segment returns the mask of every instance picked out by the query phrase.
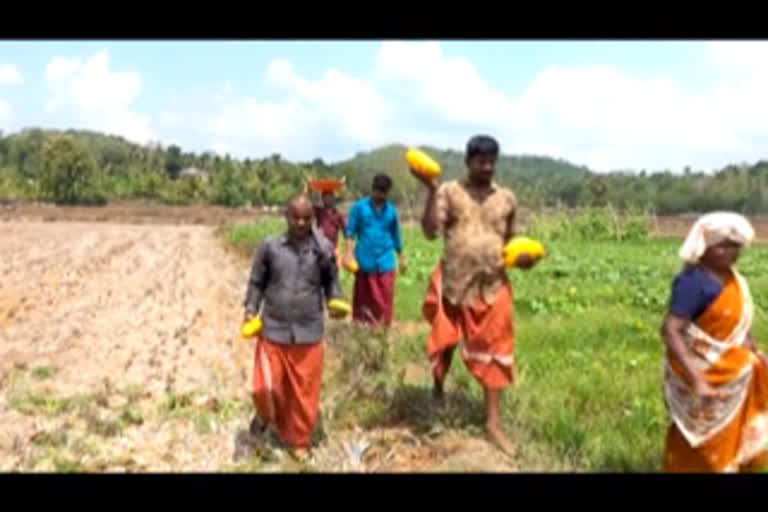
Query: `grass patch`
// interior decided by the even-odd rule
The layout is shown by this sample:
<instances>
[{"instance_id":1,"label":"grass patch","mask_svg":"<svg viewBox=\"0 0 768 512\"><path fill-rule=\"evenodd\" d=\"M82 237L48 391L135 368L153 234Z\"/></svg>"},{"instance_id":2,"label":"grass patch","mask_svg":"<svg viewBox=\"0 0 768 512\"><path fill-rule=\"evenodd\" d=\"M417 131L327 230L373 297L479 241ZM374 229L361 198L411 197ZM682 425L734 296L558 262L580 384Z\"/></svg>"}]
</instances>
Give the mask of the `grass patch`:
<instances>
[{"instance_id":1,"label":"grass patch","mask_svg":"<svg viewBox=\"0 0 768 512\"><path fill-rule=\"evenodd\" d=\"M100 451L98 445L88 439L84 437L74 440L71 445L71 451L76 454L82 456L87 455L91 457L95 457L99 455Z\"/></svg>"},{"instance_id":2,"label":"grass patch","mask_svg":"<svg viewBox=\"0 0 768 512\"><path fill-rule=\"evenodd\" d=\"M51 417L74 413L86 422L86 428L89 433L102 437L113 437L119 435L123 428L123 418L113 419L100 417L99 408L104 409L108 406L104 393L83 394L61 397L48 393L27 393L13 396L10 401L11 407L26 415L32 416L39 415ZM59 439L46 434L40 436L39 444L47 446Z\"/></svg>"},{"instance_id":3,"label":"grass patch","mask_svg":"<svg viewBox=\"0 0 768 512\"><path fill-rule=\"evenodd\" d=\"M47 366L41 366L33 369L31 373L32 377L38 380L44 380L55 376L58 371L58 368Z\"/></svg>"},{"instance_id":4,"label":"grass patch","mask_svg":"<svg viewBox=\"0 0 768 512\"><path fill-rule=\"evenodd\" d=\"M235 464L231 464L226 470L227 472L238 473L254 473L261 472L263 469L265 464L263 460L255 455L243 461Z\"/></svg>"},{"instance_id":5,"label":"grass patch","mask_svg":"<svg viewBox=\"0 0 768 512\"><path fill-rule=\"evenodd\" d=\"M147 396L147 392L143 386L139 384L128 384L118 392L127 399L129 404L131 405L135 404L143 398Z\"/></svg>"},{"instance_id":6,"label":"grass patch","mask_svg":"<svg viewBox=\"0 0 768 512\"><path fill-rule=\"evenodd\" d=\"M125 425L130 425L139 426L144 423L144 418L142 412L135 407L129 405L121 412L120 417L120 421Z\"/></svg>"},{"instance_id":7,"label":"grass patch","mask_svg":"<svg viewBox=\"0 0 768 512\"><path fill-rule=\"evenodd\" d=\"M160 406L160 414L171 414L185 409L189 407L193 404L194 395L190 393L182 394L178 394L171 392L167 392L165 398Z\"/></svg>"},{"instance_id":8,"label":"grass patch","mask_svg":"<svg viewBox=\"0 0 768 512\"><path fill-rule=\"evenodd\" d=\"M249 257L253 256L260 240L267 236L278 233L285 229L285 220L281 218L271 217L259 218L255 223L240 224L232 227L225 228L219 232L224 237L227 244L236 249L245 256Z\"/></svg>"},{"instance_id":9,"label":"grass patch","mask_svg":"<svg viewBox=\"0 0 768 512\"><path fill-rule=\"evenodd\" d=\"M159 410L162 417L188 420L192 422L198 435L206 435L212 433L216 425L226 424L237 419L242 419L250 409L249 401L232 399L228 400L220 400L216 398L210 398L201 404L196 394L192 393L180 394L168 393Z\"/></svg>"},{"instance_id":10,"label":"grass patch","mask_svg":"<svg viewBox=\"0 0 768 512\"><path fill-rule=\"evenodd\" d=\"M87 407L94 399L94 395L76 395L68 397L59 397L50 393L24 393L12 397L10 401L11 407L26 415L35 415L56 416Z\"/></svg>"},{"instance_id":11,"label":"grass patch","mask_svg":"<svg viewBox=\"0 0 768 512\"><path fill-rule=\"evenodd\" d=\"M53 457L53 464L56 472L61 473L81 473L86 472L86 468L78 461L62 457Z\"/></svg>"},{"instance_id":12,"label":"grass patch","mask_svg":"<svg viewBox=\"0 0 768 512\"><path fill-rule=\"evenodd\" d=\"M87 430L90 434L106 438L116 437L121 434L123 430L123 423L118 419L102 418L94 411L90 410L80 415L86 420Z\"/></svg>"},{"instance_id":13,"label":"grass patch","mask_svg":"<svg viewBox=\"0 0 768 512\"><path fill-rule=\"evenodd\" d=\"M50 432L47 431L41 432L32 437L31 441L35 446L52 447L60 447L65 445L68 439L66 431L62 429L58 429Z\"/></svg>"}]
</instances>

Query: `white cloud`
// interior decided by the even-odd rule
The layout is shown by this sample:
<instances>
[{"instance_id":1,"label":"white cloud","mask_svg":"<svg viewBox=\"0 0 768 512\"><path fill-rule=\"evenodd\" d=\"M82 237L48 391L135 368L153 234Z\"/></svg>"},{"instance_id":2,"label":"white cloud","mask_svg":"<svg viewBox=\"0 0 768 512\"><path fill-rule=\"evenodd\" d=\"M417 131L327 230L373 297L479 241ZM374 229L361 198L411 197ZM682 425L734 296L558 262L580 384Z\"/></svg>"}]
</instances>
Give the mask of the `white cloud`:
<instances>
[{"instance_id":1,"label":"white cloud","mask_svg":"<svg viewBox=\"0 0 768 512\"><path fill-rule=\"evenodd\" d=\"M404 81L409 84L416 84L422 100L447 119L473 124L497 124L503 122L524 122L530 113L525 110L525 105L516 104L508 99L501 91L494 90L486 84L481 75L470 62L462 58L445 58L438 43L434 42L420 43L384 42L378 52L374 76L381 80Z\"/></svg>"},{"instance_id":2,"label":"white cloud","mask_svg":"<svg viewBox=\"0 0 768 512\"><path fill-rule=\"evenodd\" d=\"M768 41L717 41L708 44L708 49L711 59L715 65L723 71L738 72L746 72L750 74L757 72L764 75L768 68Z\"/></svg>"},{"instance_id":3,"label":"white cloud","mask_svg":"<svg viewBox=\"0 0 768 512\"><path fill-rule=\"evenodd\" d=\"M625 168L679 169L688 164L708 168L723 165L737 157L749 160L760 158L760 148L748 141L755 137L768 142L763 125L768 113L768 43L719 43L708 46L713 62L725 69L741 71L740 81L697 92L688 91L673 81L665 78L638 78L607 66L581 67L549 66L538 73L520 96L512 97L488 83L473 65L464 58L444 56L438 43L385 42L378 53L374 76L381 81L402 81L418 93L420 99L445 121L465 123L468 137L478 129L497 135L506 153L539 153L564 158L600 171ZM441 139L439 127L433 137Z\"/></svg>"},{"instance_id":4,"label":"white cloud","mask_svg":"<svg viewBox=\"0 0 768 512\"><path fill-rule=\"evenodd\" d=\"M331 68L318 78L309 78L286 59L274 60L266 67L263 85L278 96L238 95L230 84L204 99L182 101L158 117L165 128L183 130L192 127L208 147L237 156L257 157L277 152L297 161L319 156L331 161L386 143L396 142L462 149L468 137L481 131L498 137L506 154L544 154L602 171L617 169L679 170L686 166L710 170L734 161L752 161L765 157L764 148L768 146L768 93L768 42L730 42L703 44L704 58L709 58L716 78L712 82L688 85L663 76L637 76L610 66L549 65L539 70L518 94L510 95L504 83L491 83L467 58L447 55L437 42L386 42L381 45L368 75L356 76ZM135 81L123 79L110 86L109 99L101 97L98 88L79 87L84 93L69 96L103 111L115 103L124 112L141 87L137 76ZM71 84L88 66L63 60L49 67L50 73ZM105 57L101 66L93 64L90 76L108 75Z\"/></svg>"},{"instance_id":5,"label":"white cloud","mask_svg":"<svg viewBox=\"0 0 768 512\"><path fill-rule=\"evenodd\" d=\"M206 114L194 114L178 105L160 116L169 127L193 124L198 131L213 140L212 146L218 153L227 152L237 156L256 156L279 153L290 159L307 160L322 155L326 156L342 146L370 147L384 142L384 128L389 121L390 109L371 84L331 68L319 80L310 80L297 73L292 63L286 60L273 60L265 69L264 84L274 88L281 94L281 99L273 101L251 96L237 97L229 84L212 96L213 111Z\"/></svg>"},{"instance_id":6,"label":"white cloud","mask_svg":"<svg viewBox=\"0 0 768 512\"><path fill-rule=\"evenodd\" d=\"M71 114L78 127L99 130L123 136L136 142L145 143L154 137L150 127L150 117L136 113L132 108L132 103L140 93L142 85L140 76L134 72L114 71L110 69L109 53L105 50L94 55L87 60L65 57L55 57L48 63L45 76L52 96L46 104L47 112L52 113L64 110Z\"/></svg>"},{"instance_id":7,"label":"white cloud","mask_svg":"<svg viewBox=\"0 0 768 512\"><path fill-rule=\"evenodd\" d=\"M23 77L21 73L15 66L9 64L0 65L0 85L20 85L24 83Z\"/></svg>"},{"instance_id":8,"label":"white cloud","mask_svg":"<svg viewBox=\"0 0 768 512\"><path fill-rule=\"evenodd\" d=\"M374 141L381 137L380 127L388 118L388 108L373 86L363 80L355 78L333 69L328 70L322 79L314 82L301 77L294 71L292 63L285 61L273 61L267 68L267 80L284 88L299 100L291 103L291 108L298 106L308 109L311 115L328 119L336 118L338 125L344 135L357 138L363 141Z\"/></svg>"},{"instance_id":9,"label":"white cloud","mask_svg":"<svg viewBox=\"0 0 768 512\"><path fill-rule=\"evenodd\" d=\"M77 58L55 57L49 63L47 67L45 76L48 81L58 81L70 77L81 67L82 63L81 59Z\"/></svg>"}]
</instances>

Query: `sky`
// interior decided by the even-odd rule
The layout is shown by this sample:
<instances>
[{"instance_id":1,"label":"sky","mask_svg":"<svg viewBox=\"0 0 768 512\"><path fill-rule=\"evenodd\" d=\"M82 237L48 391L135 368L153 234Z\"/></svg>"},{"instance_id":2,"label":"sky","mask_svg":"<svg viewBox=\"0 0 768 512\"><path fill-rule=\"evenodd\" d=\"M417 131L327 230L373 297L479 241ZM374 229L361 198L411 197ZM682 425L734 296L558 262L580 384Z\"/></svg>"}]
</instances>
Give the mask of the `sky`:
<instances>
[{"instance_id":1,"label":"sky","mask_svg":"<svg viewBox=\"0 0 768 512\"><path fill-rule=\"evenodd\" d=\"M369 41L365 40L327 41L5 41L0 41L0 130L7 134L29 127L90 129L118 135L139 143L178 144L185 151L213 151L239 158L261 158L277 152L290 161L307 161L318 157L332 163L386 144L424 145L462 150L470 136L484 132L498 139L504 154L547 155L603 172L614 170L714 170L729 164L768 159L768 41Z\"/></svg>"}]
</instances>

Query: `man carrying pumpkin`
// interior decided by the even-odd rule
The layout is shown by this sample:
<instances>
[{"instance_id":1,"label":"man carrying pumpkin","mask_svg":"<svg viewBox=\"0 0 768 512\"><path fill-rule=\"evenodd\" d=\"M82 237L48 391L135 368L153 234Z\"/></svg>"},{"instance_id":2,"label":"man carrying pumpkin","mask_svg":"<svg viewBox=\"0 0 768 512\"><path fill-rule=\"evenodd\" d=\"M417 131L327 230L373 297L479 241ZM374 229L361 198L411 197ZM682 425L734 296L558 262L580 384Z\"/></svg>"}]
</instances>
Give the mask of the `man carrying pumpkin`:
<instances>
[{"instance_id":1,"label":"man carrying pumpkin","mask_svg":"<svg viewBox=\"0 0 768 512\"><path fill-rule=\"evenodd\" d=\"M470 371L483 387L485 394L487 434L505 453L512 454L516 447L503 433L500 427L500 391L513 383L514 373L513 342L513 292L504 266L503 248L514 237L517 201L513 191L494 182L495 166L499 153L499 145L492 137L475 136L468 142L466 154L467 176L440 184L412 168L411 172L427 189L427 199L421 223L424 236L432 240L442 235L444 239L443 255L431 278L421 313L433 328L427 340L428 354L432 364L434 384L433 396L440 403L443 399L443 383L450 367L454 350L463 338L462 358ZM523 253L517 259L516 265L525 270L535 263L530 255Z\"/></svg>"},{"instance_id":2,"label":"man carrying pumpkin","mask_svg":"<svg viewBox=\"0 0 768 512\"><path fill-rule=\"evenodd\" d=\"M306 196L302 195L289 200L286 210L287 232L262 239L256 252L247 286L244 323L247 327L256 318L263 318L263 326L257 334L255 360L253 401L257 412L250 426L251 434L260 437L270 425L275 428L281 440L296 458L302 460L307 458L313 430L317 422L325 348L324 302L328 304L329 312L335 316L344 315L333 305L344 302L336 266L333 261L333 250L329 242L312 228L313 205Z\"/></svg>"}]
</instances>

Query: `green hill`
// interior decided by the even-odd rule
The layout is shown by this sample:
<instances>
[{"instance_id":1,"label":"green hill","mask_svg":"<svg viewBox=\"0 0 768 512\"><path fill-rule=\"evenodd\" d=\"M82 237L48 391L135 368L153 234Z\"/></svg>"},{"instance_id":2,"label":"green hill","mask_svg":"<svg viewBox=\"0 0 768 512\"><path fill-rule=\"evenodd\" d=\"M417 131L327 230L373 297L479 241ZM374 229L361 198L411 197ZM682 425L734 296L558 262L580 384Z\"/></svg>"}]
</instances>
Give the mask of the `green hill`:
<instances>
[{"instance_id":1,"label":"green hill","mask_svg":"<svg viewBox=\"0 0 768 512\"><path fill-rule=\"evenodd\" d=\"M410 175L405 159L405 154L408 147L398 144L393 144L367 152L359 153L351 159L335 164L341 173L348 172L347 179L352 190L366 190L374 174L381 172L387 173L395 182L397 189L395 193L398 197L418 195L418 184ZM584 179L592 173L587 168L577 166L569 162L542 156L530 156L526 155L516 156L501 154L497 164L497 181L515 189L525 189L538 182L562 179ZM465 173L464 152L440 149L423 145L421 149L429 154L441 164L443 171L443 179L453 179Z\"/></svg>"}]
</instances>

